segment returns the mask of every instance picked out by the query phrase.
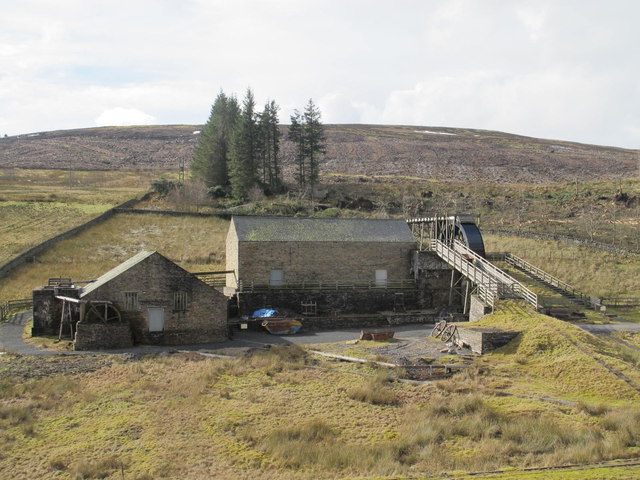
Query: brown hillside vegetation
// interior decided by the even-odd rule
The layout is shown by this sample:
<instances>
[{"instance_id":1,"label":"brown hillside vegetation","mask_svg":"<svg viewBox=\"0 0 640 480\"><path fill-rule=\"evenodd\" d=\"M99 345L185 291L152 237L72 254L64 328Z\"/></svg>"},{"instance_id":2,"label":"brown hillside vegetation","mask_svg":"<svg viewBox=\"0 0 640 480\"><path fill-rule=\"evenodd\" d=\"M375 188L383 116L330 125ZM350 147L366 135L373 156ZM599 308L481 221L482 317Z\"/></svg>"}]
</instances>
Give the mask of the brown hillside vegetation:
<instances>
[{"instance_id":1,"label":"brown hillside vegetation","mask_svg":"<svg viewBox=\"0 0 640 480\"><path fill-rule=\"evenodd\" d=\"M354 125L326 125L327 153L321 167L321 173L344 175L373 175L391 178L466 181L470 180L491 183L511 183L515 182L544 183L562 181L627 178L637 174L638 151L526 137L491 131L434 127ZM200 126L181 125L177 126L108 127L36 133L0 139L0 167L76 169L83 170L138 170L177 169L180 159L189 164ZM282 125L282 150L285 175L291 179L294 171L292 146L286 139L286 127Z\"/></svg>"}]
</instances>

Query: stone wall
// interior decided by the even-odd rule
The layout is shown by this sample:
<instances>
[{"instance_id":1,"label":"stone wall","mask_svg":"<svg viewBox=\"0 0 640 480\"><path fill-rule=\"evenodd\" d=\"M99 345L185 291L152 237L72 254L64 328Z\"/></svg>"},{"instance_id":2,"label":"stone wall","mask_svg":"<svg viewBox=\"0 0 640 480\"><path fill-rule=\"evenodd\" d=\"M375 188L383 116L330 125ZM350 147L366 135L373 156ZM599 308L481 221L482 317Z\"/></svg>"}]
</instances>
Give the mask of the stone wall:
<instances>
[{"instance_id":1,"label":"stone wall","mask_svg":"<svg viewBox=\"0 0 640 480\"><path fill-rule=\"evenodd\" d=\"M451 279L452 271L448 264L438 257L435 252L427 251L414 251L412 259L412 270L420 293L419 300L420 308L434 308L438 309L447 308L454 311L462 309L462 301L460 297L456 295L452 295L452 305L449 305Z\"/></svg>"},{"instance_id":2,"label":"stone wall","mask_svg":"<svg viewBox=\"0 0 640 480\"><path fill-rule=\"evenodd\" d=\"M506 236L512 236L535 239L551 240L578 246L582 246L627 257L636 257L640 256L640 251L632 251L612 245L599 242L584 238L578 238L565 235L521 231L501 230L488 229L482 231L487 234Z\"/></svg>"},{"instance_id":3,"label":"stone wall","mask_svg":"<svg viewBox=\"0 0 640 480\"><path fill-rule=\"evenodd\" d=\"M54 298L57 296L63 296L73 298L79 298L80 292L78 288L43 287L33 290L32 294L33 302L33 319L32 336L51 335L57 335L59 331L63 302ZM71 312L74 319L78 321L78 305L71 303Z\"/></svg>"},{"instance_id":4,"label":"stone wall","mask_svg":"<svg viewBox=\"0 0 640 480\"><path fill-rule=\"evenodd\" d=\"M103 222L115 214L118 208L127 208L132 206L146 197L139 199L133 199L113 208L94 218L78 226L52 237L45 241L28 249L4 264L0 266L0 278L5 277L10 272L19 266L33 261L36 255L38 255L48 248L61 240L71 237L95 225Z\"/></svg>"},{"instance_id":5,"label":"stone wall","mask_svg":"<svg viewBox=\"0 0 640 480\"><path fill-rule=\"evenodd\" d=\"M495 328L480 328L476 327L466 328L458 326L458 340L469 347L474 353L483 354L501 347L507 344L517 336L520 332L507 331Z\"/></svg>"},{"instance_id":6,"label":"stone wall","mask_svg":"<svg viewBox=\"0 0 640 480\"><path fill-rule=\"evenodd\" d=\"M166 344L205 343L224 341L227 337L227 297L205 284L192 275L159 254L155 253L84 296L82 300L111 300L120 311L124 321L130 323L135 343L152 344ZM164 330L160 332L149 332L149 308L161 308L164 312ZM139 306L133 311L127 311L124 304L124 292L137 292ZM185 292L188 299L188 308L183 311L174 310L174 292Z\"/></svg>"},{"instance_id":7,"label":"stone wall","mask_svg":"<svg viewBox=\"0 0 640 480\"><path fill-rule=\"evenodd\" d=\"M74 350L90 350L127 348L133 345L132 335L129 323L111 323L107 324L101 323L89 323L81 322L77 324L74 345Z\"/></svg>"},{"instance_id":8,"label":"stone wall","mask_svg":"<svg viewBox=\"0 0 640 480\"><path fill-rule=\"evenodd\" d=\"M238 293L240 315L250 315L256 310L262 308L287 309L297 314L301 312L301 303L306 303L314 300L317 304L318 315L328 315L335 312L344 313L373 313L381 311L393 311L396 293L403 293L406 309L418 309L418 290L407 290L400 292L384 289L366 290L314 291L287 291L271 290L266 292L244 293Z\"/></svg>"},{"instance_id":9,"label":"stone wall","mask_svg":"<svg viewBox=\"0 0 640 480\"><path fill-rule=\"evenodd\" d=\"M238 279L247 282L253 281L258 284L269 284L271 269L281 269L284 273L284 283L321 282L375 282L375 270L387 270L387 280L392 281L408 279L410 275L411 252L415 249L415 244L391 242L387 243L359 242L241 242L238 247L237 255L238 261L237 269ZM234 257L233 246L227 245L229 257ZM233 261L227 264L227 269L233 269Z\"/></svg>"},{"instance_id":10,"label":"stone wall","mask_svg":"<svg viewBox=\"0 0 640 480\"><path fill-rule=\"evenodd\" d=\"M486 306L480 298L476 295L470 295L469 321L476 321L485 315L491 312L491 308Z\"/></svg>"}]
</instances>

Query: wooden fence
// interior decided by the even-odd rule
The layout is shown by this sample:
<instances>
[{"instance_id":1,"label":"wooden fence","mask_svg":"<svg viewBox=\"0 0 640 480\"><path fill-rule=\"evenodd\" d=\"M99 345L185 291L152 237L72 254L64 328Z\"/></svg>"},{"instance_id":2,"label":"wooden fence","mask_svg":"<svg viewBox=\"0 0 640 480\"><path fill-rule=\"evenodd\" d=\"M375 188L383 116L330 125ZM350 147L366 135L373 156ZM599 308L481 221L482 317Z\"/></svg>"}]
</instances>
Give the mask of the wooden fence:
<instances>
[{"instance_id":1,"label":"wooden fence","mask_svg":"<svg viewBox=\"0 0 640 480\"><path fill-rule=\"evenodd\" d=\"M11 315L22 311L31 309L33 305L32 299L19 299L17 300L10 300L0 305L0 320L4 321L8 320Z\"/></svg>"},{"instance_id":2,"label":"wooden fence","mask_svg":"<svg viewBox=\"0 0 640 480\"><path fill-rule=\"evenodd\" d=\"M619 297L617 298L610 297L606 298L602 298L601 301L603 305L610 307L636 307L640 306L640 297Z\"/></svg>"}]
</instances>

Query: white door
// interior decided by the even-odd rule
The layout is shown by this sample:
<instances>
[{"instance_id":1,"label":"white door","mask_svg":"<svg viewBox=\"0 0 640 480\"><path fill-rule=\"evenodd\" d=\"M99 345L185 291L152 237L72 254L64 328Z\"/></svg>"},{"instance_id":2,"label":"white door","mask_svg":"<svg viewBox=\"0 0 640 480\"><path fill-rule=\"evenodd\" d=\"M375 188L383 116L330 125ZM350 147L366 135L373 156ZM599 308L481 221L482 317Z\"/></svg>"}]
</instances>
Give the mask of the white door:
<instances>
[{"instance_id":1,"label":"white door","mask_svg":"<svg viewBox=\"0 0 640 480\"><path fill-rule=\"evenodd\" d=\"M162 332L164 328L164 308L148 308L148 316L149 332Z\"/></svg>"},{"instance_id":2,"label":"white door","mask_svg":"<svg viewBox=\"0 0 640 480\"><path fill-rule=\"evenodd\" d=\"M376 286L386 286L387 284L387 270L381 270L383 269L379 270L375 270L375 278Z\"/></svg>"}]
</instances>

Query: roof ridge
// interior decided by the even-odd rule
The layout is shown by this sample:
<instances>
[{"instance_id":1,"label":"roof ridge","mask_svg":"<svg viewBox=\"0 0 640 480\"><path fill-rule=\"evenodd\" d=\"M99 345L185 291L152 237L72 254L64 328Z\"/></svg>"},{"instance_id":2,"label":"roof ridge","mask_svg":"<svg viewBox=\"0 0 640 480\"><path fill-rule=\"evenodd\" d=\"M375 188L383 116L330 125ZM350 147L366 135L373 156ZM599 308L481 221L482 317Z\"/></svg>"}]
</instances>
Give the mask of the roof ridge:
<instances>
[{"instance_id":1,"label":"roof ridge","mask_svg":"<svg viewBox=\"0 0 640 480\"><path fill-rule=\"evenodd\" d=\"M136 254L108 271L82 289L81 297L82 297L108 282L122 273L123 273L152 255L159 253L155 250L142 250Z\"/></svg>"}]
</instances>

